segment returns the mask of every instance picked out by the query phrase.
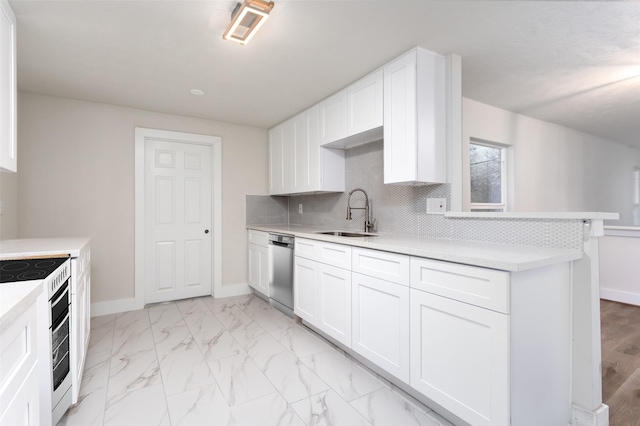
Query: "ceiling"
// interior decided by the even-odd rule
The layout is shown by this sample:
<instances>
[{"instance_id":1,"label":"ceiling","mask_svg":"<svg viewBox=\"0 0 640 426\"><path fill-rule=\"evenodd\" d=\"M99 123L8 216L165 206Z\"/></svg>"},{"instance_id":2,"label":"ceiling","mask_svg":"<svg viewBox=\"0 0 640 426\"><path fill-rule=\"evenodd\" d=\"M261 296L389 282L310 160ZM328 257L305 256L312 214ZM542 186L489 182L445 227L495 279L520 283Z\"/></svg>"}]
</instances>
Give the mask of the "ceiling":
<instances>
[{"instance_id":1,"label":"ceiling","mask_svg":"<svg viewBox=\"0 0 640 426\"><path fill-rule=\"evenodd\" d=\"M417 45L442 54L453 52L461 55L463 63L463 96L494 106L552 122L640 148L640 2L525 1L327 0L276 0L270 18L247 46L221 39L236 1L228 1L10 0L18 21L18 87L23 91L268 128L314 104ZM189 94L190 89L202 89L206 95L198 97Z\"/></svg>"}]
</instances>

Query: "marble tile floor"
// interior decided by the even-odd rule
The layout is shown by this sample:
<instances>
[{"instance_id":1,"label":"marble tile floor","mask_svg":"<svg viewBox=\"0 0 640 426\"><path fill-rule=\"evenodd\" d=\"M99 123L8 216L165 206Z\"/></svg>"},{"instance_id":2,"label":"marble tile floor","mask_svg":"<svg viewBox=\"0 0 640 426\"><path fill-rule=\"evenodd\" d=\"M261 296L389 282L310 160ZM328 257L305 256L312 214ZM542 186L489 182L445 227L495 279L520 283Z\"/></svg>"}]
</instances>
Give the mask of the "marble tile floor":
<instances>
[{"instance_id":1,"label":"marble tile floor","mask_svg":"<svg viewBox=\"0 0 640 426\"><path fill-rule=\"evenodd\" d=\"M252 295L225 299L203 297L150 306L142 310L92 318L92 329L79 403L68 410L58 425L144 426L149 425L236 425L240 426L301 425L363 426L408 425L453 426L448 421L382 379L337 348L271 307L260 298Z\"/></svg>"}]
</instances>

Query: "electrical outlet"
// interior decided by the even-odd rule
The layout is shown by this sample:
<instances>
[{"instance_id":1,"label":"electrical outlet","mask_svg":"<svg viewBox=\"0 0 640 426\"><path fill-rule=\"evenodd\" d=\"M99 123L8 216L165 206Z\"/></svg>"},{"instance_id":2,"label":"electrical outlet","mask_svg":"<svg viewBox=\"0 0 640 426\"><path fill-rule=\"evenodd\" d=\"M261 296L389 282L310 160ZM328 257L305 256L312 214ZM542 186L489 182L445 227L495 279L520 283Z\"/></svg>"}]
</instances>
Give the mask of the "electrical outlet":
<instances>
[{"instance_id":1,"label":"electrical outlet","mask_svg":"<svg viewBox=\"0 0 640 426\"><path fill-rule=\"evenodd\" d=\"M427 198L426 211L427 214L444 214L446 210L446 198Z\"/></svg>"},{"instance_id":2,"label":"electrical outlet","mask_svg":"<svg viewBox=\"0 0 640 426\"><path fill-rule=\"evenodd\" d=\"M298 207L298 213L301 214L303 213L303 204L299 204Z\"/></svg>"}]
</instances>

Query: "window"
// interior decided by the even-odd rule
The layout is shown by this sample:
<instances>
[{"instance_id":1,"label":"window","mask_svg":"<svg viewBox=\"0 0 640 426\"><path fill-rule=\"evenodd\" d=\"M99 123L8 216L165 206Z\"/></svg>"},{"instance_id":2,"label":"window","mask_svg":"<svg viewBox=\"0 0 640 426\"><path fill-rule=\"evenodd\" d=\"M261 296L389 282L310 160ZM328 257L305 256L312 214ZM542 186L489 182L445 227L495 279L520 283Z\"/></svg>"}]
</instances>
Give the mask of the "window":
<instances>
[{"instance_id":1,"label":"window","mask_svg":"<svg viewBox=\"0 0 640 426\"><path fill-rule=\"evenodd\" d=\"M470 209L474 211L497 212L506 210L506 147L473 141L470 144Z\"/></svg>"}]
</instances>

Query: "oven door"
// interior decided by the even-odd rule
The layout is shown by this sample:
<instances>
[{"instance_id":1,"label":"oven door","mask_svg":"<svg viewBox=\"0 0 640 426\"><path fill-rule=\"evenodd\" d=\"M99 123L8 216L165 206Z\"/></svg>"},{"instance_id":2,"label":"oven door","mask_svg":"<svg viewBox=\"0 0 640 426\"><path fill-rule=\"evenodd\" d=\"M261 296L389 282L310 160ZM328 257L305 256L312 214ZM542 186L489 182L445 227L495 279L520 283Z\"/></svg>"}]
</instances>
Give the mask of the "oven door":
<instances>
[{"instance_id":1,"label":"oven door","mask_svg":"<svg viewBox=\"0 0 640 426\"><path fill-rule=\"evenodd\" d=\"M51 358L52 374L52 407L55 407L68 390L70 385L70 366L69 351L70 345L69 336L70 324L69 291L70 289L68 280L54 296L50 302L51 322L51 336L52 354Z\"/></svg>"}]
</instances>

